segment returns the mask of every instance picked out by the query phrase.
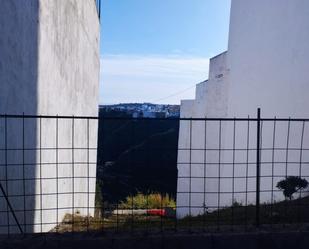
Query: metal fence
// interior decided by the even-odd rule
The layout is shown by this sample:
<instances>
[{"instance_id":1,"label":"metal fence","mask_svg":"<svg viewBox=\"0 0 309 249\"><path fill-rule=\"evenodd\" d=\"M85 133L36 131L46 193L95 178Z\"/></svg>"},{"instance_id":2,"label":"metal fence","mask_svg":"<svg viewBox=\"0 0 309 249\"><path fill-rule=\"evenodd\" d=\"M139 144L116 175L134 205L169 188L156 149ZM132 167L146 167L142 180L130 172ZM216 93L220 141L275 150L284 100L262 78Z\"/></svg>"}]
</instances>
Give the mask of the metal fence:
<instances>
[{"instance_id":1,"label":"metal fence","mask_svg":"<svg viewBox=\"0 0 309 249\"><path fill-rule=\"evenodd\" d=\"M0 232L5 235L34 233L95 232L109 233L148 232L156 233L242 231L265 229L270 231L286 229L301 229L306 227L309 220L308 208L309 204L307 181L309 177L309 119L297 119L261 118L259 113L255 118L159 118L155 119L123 117L88 117L5 115L0 115Z\"/></svg>"},{"instance_id":2,"label":"metal fence","mask_svg":"<svg viewBox=\"0 0 309 249\"><path fill-rule=\"evenodd\" d=\"M187 219L190 227L209 231L232 230L243 230L265 228L273 229L294 228L302 228L309 218L306 211L308 204L308 180L309 172L308 157L309 139L308 120L304 119L261 118L259 110L256 118L231 118L181 119L180 124L178 159L177 217Z\"/></svg>"}]
</instances>

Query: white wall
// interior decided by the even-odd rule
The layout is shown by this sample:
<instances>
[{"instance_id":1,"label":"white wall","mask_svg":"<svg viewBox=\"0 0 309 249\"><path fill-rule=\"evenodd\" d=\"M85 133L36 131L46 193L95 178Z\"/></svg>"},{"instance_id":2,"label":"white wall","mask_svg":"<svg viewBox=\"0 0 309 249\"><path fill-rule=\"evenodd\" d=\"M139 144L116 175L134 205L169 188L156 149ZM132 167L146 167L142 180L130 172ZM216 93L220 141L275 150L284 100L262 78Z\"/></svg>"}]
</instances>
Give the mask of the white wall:
<instances>
[{"instance_id":1,"label":"white wall","mask_svg":"<svg viewBox=\"0 0 309 249\"><path fill-rule=\"evenodd\" d=\"M309 90L309 79L306 71L308 66L309 48L309 2L305 0L285 0L281 1L275 0L246 1L242 0L232 0L228 55L228 63L230 70L230 81L228 105L228 117L245 117L249 115L255 118L257 108L260 107L262 111L262 117L299 118L309 118L309 100L308 96ZM282 200L284 195L275 191L273 198L267 190L273 189L277 190L276 185L279 180L284 179L286 175L295 175L308 176L309 171L306 163L309 157L308 151L300 151L301 147L308 148L309 144L308 123L304 126L303 144L302 137L303 122L277 122L274 133L274 122L263 122L262 133L262 148L277 148L274 152L270 149L262 151L261 180L261 190L267 192L261 193L261 199L264 203L272 199ZM244 147L247 137L241 130L247 130L245 125L237 127L236 142L236 147ZM256 148L256 126L252 125L249 135L251 148ZM226 137L226 147L232 143L232 137ZM249 161L254 162L255 158L254 151ZM239 160L244 162L245 156L239 155ZM255 191L255 186L251 183L250 190ZM271 161L275 161L273 174ZM251 171L251 175L255 177L254 167ZM273 180L268 176L272 174L276 176ZM248 199L254 203L254 195ZM242 184L238 183L238 189L242 189Z\"/></svg>"},{"instance_id":2,"label":"white wall","mask_svg":"<svg viewBox=\"0 0 309 249\"><path fill-rule=\"evenodd\" d=\"M309 2L305 0L261 0L257 1L233 0L232 3L230 27L229 44L228 48L231 86L229 92L229 116L239 116L256 115L256 109L258 106L262 108L263 117L308 117L309 113L308 105L309 79L306 72L308 67L309 47L308 43L309 35Z\"/></svg>"},{"instance_id":3,"label":"white wall","mask_svg":"<svg viewBox=\"0 0 309 249\"><path fill-rule=\"evenodd\" d=\"M252 1L242 0L232 0L230 31L228 52L211 61L210 66L209 80L203 85L198 85L195 103L191 113L186 113L187 117L249 117L256 117L257 108L262 107L262 117L301 118L309 118L309 97L309 79L306 72L309 54L309 2L305 0L271 0ZM192 150L185 160L191 168L184 172L178 163L179 177L183 174L187 177L194 176L191 180L187 179L183 182L178 181L178 192L181 188L185 192L202 192L200 195L186 193L186 198L179 194L177 202L184 205L198 206L202 208L178 209L177 214L179 218L189 214L194 215L204 212L202 205L224 207L236 201L246 204L255 203L256 149L256 122L236 122L230 121L221 123L221 136L218 131L220 124L213 121L208 121L213 127L207 126L207 133L198 122L194 121L199 127L192 126L191 148L200 148L199 152ZM276 122L274 131L274 122L264 121L262 125L261 145L263 149L261 157L261 202L279 201L284 198L282 194L276 187L277 182L289 175L309 176L309 169L307 165L309 154L307 150L300 151L300 147L309 148L309 124L301 122ZM190 128L185 131L180 129L180 136L190 140ZM206 149L213 148L212 152L205 151L201 142L206 139ZM203 192L218 192L225 192L221 194L204 194ZM218 156L219 140L221 149L230 149L222 151ZM204 180L203 176L213 176L214 178ZM197 162L201 164L196 167L192 166ZM224 72L221 80L220 69ZM219 171L222 178L218 181ZM198 138L194 141L194 132ZM179 151L180 156L184 152ZM250 149L247 153L246 148Z\"/></svg>"},{"instance_id":4,"label":"white wall","mask_svg":"<svg viewBox=\"0 0 309 249\"><path fill-rule=\"evenodd\" d=\"M218 179L205 179L206 176L218 177L218 151L212 150L218 148L219 144L219 122L213 121L206 122L202 120L180 120L178 151L178 173L177 196L177 216L182 217L189 215L194 215L204 213L206 205L216 205L216 196L212 195L205 195L203 192L217 191ZM226 52L215 57L210 60L209 79L198 84L196 88L196 96L195 100L181 101L181 118L192 118L221 117L226 115L227 107L228 70L226 67ZM209 163L209 167L205 168L205 163Z\"/></svg>"},{"instance_id":5,"label":"white wall","mask_svg":"<svg viewBox=\"0 0 309 249\"><path fill-rule=\"evenodd\" d=\"M95 2L91 0L31 0L24 4L16 0L4 1L1 7L2 12L0 25L1 41L0 51L5 51L5 56L0 59L1 96L0 101L0 110L2 114L22 114L55 115L98 116L99 60L99 22ZM97 120L66 120L59 118L57 134L57 119L44 119L40 120L24 119L24 140L22 133L22 119L8 119L0 118L0 136L2 153L0 157L2 165L0 173L1 179L7 178L11 179L5 188L9 196L26 194L26 198L19 196L10 199L24 230L28 232L45 232L54 227L56 223L62 220L64 214L78 211L85 215L93 213L94 201L96 166L96 149L87 150L88 146L92 148L97 148ZM7 233L7 213L1 212L0 217L1 228L0 232ZM10 232L17 232L17 226L9 213ZM1 196L0 206L1 210L7 210L6 204ZM16 148L24 148L28 149L24 154ZM6 147L12 148L11 152L4 152ZM16 178L25 180L12 181ZM86 176L91 176L89 181ZM25 206L28 211L24 212ZM52 148L63 148L56 150Z\"/></svg>"}]
</instances>

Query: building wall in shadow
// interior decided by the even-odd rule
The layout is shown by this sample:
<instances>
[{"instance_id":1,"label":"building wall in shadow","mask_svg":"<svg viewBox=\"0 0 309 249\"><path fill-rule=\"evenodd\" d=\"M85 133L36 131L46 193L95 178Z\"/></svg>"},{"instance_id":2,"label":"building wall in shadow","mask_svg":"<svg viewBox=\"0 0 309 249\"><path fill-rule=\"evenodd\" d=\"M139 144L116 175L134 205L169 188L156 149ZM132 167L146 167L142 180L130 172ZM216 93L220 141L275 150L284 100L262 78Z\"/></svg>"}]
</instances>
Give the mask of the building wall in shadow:
<instances>
[{"instance_id":1,"label":"building wall in shadow","mask_svg":"<svg viewBox=\"0 0 309 249\"><path fill-rule=\"evenodd\" d=\"M15 0L5 0L1 2L0 19L0 114L21 114L85 116L98 116L98 107L99 65L99 20L94 0L31 0L27 1ZM97 146L97 120L90 121L76 119L36 118L8 118L2 117L0 121L1 168L0 177L21 225L25 232L47 232L57 225L63 218L66 213L78 212L85 215L91 215L94 211L94 201L96 166L96 149L88 150ZM19 232L11 213L7 211L7 205L3 197L0 197L0 233L12 233Z\"/></svg>"},{"instance_id":2,"label":"building wall in shadow","mask_svg":"<svg viewBox=\"0 0 309 249\"><path fill-rule=\"evenodd\" d=\"M30 114L32 115L37 113L37 91L38 87L37 83L38 75L38 16L39 4L38 0L23 1L11 0L1 1L0 16L0 109L0 114ZM35 188L32 180L24 180L27 179L35 179L36 150L31 150L36 148L36 139L37 122L33 119L11 118L0 117L0 181L7 195L16 214L18 220L24 230L32 231L32 226L27 224L33 224L34 210ZM17 225L2 194L0 192L0 233L14 233L19 232Z\"/></svg>"}]
</instances>

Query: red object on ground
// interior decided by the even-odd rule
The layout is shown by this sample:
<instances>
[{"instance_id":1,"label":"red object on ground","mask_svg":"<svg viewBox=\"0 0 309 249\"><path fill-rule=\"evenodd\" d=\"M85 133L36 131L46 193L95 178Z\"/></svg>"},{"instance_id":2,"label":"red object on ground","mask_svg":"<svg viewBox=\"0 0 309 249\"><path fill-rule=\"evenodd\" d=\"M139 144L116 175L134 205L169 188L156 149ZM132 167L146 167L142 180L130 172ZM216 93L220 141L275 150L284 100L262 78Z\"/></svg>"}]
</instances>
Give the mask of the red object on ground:
<instances>
[{"instance_id":1,"label":"red object on ground","mask_svg":"<svg viewBox=\"0 0 309 249\"><path fill-rule=\"evenodd\" d=\"M147 214L149 215L162 216L166 216L166 213L165 209L149 209L148 211L147 209Z\"/></svg>"}]
</instances>

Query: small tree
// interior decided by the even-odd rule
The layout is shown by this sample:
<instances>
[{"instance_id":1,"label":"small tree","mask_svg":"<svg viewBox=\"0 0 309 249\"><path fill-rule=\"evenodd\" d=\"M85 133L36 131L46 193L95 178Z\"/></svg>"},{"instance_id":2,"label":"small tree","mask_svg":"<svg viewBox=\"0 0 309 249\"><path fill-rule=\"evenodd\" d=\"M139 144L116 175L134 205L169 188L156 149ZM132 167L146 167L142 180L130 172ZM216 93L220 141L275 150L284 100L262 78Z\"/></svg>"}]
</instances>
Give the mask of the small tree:
<instances>
[{"instance_id":1,"label":"small tree","mask_svg":"<svg viewBox=\"0 0 309 249\"><path fill-rule=\"evenodd\" d=\"M308 185L308 181L297 176L289 176L284 180L282 180L278 182L276 187L281 190L283 190L283 193L286 198L292 199L293 194L302 189L305 189Z\"/></svg>"}]
</instances>

